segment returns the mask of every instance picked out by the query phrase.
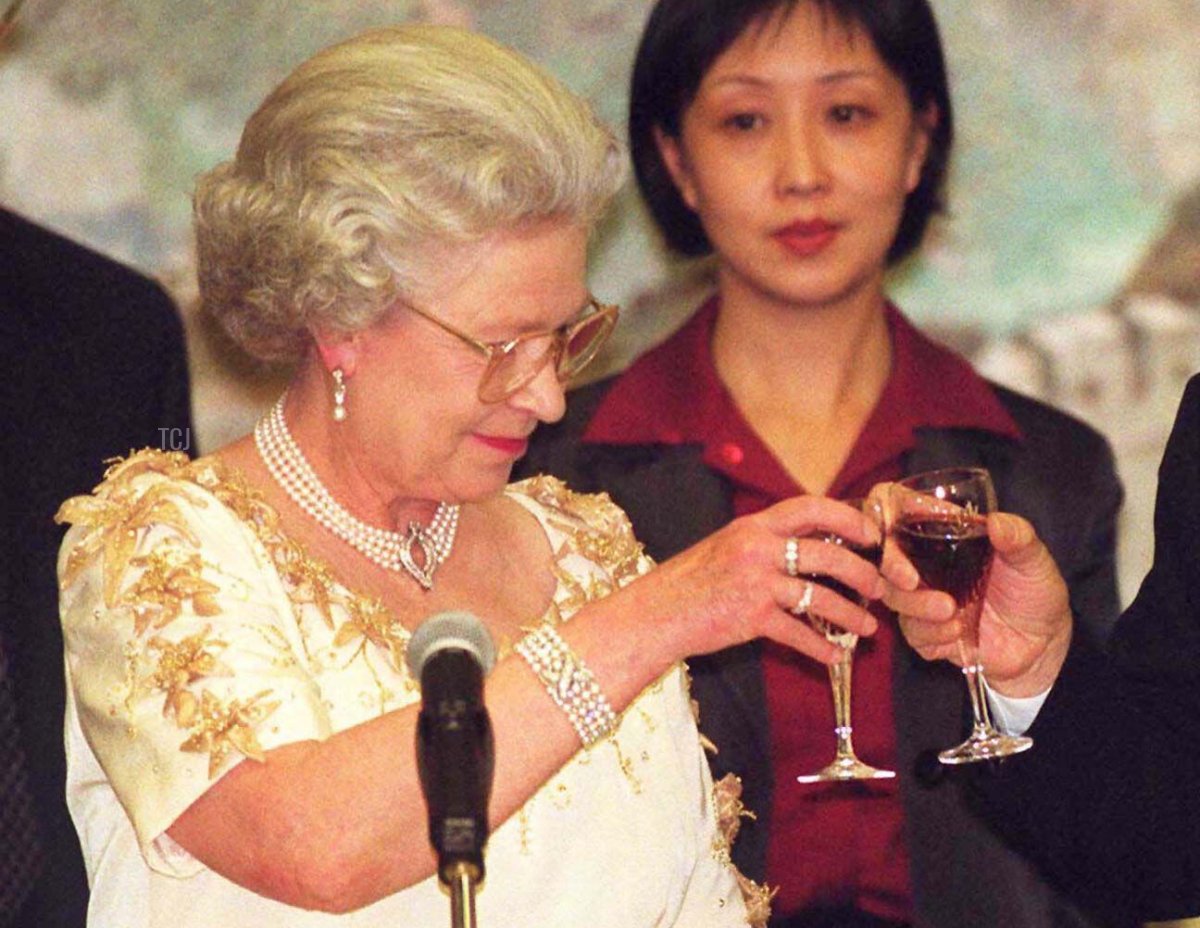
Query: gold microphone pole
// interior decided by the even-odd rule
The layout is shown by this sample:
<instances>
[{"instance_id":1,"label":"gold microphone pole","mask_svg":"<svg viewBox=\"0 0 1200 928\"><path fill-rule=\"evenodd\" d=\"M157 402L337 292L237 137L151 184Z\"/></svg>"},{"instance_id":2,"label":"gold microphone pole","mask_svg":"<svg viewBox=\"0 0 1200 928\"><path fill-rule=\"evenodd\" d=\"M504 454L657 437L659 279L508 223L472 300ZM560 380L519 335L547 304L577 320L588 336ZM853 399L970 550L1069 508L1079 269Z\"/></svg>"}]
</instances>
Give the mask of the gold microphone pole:
<instances>
[{"instance_id":1,"label":"gold microphone pole","mask_svg":"<svg viewBox=\"0 0 1200 928\"><path fill-rule=\"evenodd\" d=\"M447 874L449 878L448 887L451 897L451 928L477 928L475 905L475 893L479 875L477 868L465 861L459 861L451 865Z\"/></svg>"}]
</instances>

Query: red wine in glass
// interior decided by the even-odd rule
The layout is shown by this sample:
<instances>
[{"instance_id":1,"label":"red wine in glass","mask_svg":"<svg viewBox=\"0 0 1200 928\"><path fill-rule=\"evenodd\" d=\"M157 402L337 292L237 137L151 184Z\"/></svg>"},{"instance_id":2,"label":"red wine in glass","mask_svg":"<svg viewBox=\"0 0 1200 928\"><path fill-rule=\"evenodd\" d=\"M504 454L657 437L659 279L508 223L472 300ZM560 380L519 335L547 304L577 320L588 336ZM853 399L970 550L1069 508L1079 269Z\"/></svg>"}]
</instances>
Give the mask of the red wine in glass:
<instances>
[{"instance_id":1,"label":"red wine in glass","mask_svg":"<svg viewBox=\"0 0 1200 928\"><path fill-rule=\"evenodd\" d=\"M913 564L926 586L951 594L964 617L976 619L964 627L964 634L973 646L978 646L978 610L968 608L981 596L986 583L992 560L992 546L987 534L986 521L982 516L938 517L915 514L901 517L894 528L894 536L901 549Z\"/></svg>"}]
</instances>

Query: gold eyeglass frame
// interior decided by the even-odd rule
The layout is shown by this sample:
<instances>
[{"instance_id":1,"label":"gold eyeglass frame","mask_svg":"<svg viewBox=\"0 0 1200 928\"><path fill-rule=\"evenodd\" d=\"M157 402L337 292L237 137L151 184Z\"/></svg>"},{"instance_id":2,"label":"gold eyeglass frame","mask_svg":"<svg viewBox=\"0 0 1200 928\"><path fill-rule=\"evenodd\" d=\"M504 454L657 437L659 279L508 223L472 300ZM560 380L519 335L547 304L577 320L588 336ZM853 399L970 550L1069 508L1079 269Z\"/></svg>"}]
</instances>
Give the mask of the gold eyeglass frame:
<instances>
[{"instance_id":1,"label":"gold eyeglass frame","mask_svg":"<svg viewBox=\"0 0 1200 928\"><path fill-rule=\"evenodd\" d=\"M521 390L536 378L548 359L553 358L560 383L577 374L591 362L610 336L619 318L620 308L616 305L602 303L590 294L584 306L584 314L556 328L522 334L504 341L484 342L446 322L427 310L403 300L397 300L397 305L402 306L473 348L485 357L487 363L480 379L477 394L482 403L502 402ZM547 337L553 337L550 349L543 355L543 360L514 385L494 397L485 389L501 363L513 353L521 343ZM592 342L590 352L575 366L564 372L562 365L567 358L566 347L577 332L585 326L595 323L597 316L603 316L607 321L606 328Z\"/></svg>"}]
</instances>

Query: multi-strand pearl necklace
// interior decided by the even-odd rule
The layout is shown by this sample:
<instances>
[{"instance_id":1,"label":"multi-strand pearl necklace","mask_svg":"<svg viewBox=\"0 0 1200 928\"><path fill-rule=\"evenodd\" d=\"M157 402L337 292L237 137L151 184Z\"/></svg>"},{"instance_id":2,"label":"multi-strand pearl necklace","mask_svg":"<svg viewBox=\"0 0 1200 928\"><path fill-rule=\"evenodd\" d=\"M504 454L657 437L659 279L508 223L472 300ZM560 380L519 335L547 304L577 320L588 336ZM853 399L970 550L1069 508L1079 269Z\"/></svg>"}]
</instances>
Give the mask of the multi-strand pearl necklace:
<instances>
[{"instance_id":1,"label":"multi-strand pearl necklace","mask_svg":"<svg viewBox=\"0 0 1200 928\"><path fill-rule=\"evenodd\" d=\"M432 589L434 572L450 555L456 535L460 505L440 502L428 528L415 521L409 522L406 533L382 529L361 521L339 504L321 482L288 430L283 413L285 394L257 424L254 433L257 449L272 476L292 500L321 525L378 565L393 571L405 570L425 589ZM419 549L422 555L421 564L414 558L414 549Z\"/></svg>"}]
</instances>

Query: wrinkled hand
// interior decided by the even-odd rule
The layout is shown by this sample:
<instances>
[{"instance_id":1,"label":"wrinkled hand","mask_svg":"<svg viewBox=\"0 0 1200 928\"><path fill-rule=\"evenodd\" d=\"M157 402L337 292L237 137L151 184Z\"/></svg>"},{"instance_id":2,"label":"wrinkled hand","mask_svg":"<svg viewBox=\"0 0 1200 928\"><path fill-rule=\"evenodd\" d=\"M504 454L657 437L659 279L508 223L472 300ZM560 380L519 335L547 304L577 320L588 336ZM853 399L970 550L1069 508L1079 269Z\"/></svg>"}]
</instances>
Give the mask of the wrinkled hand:
<instances>
[{"instance_id":1,"label":"wrinkled hand","mask_svg":"<svg viewBox=\"0 0 1200 928\"><path fill-rule=\"evenodd\" d=\"M869 598L880 598L886 586L875 567L847 549L808 535L833 531L856 545L879 544L880 531L873 521L847 504L822 497L802 496L784 501L757 514L736 519L699 543L670 559L620 592L628 606L646 618L646 627L673 638L668 647L679 657L712 652L764 636L825 663L834 663L842 652L792 611L802 598L809 583L806 574L831 576ZM836 625L860 635L872 634L878 625L868 610L813 582L810 610ZM784 549L788 537L797 538L797 577L787 575Z\"/></svg>"},{"instance_id":2,"label":"wrinkled hand","mask_svg":"<svg viewBox=\"0 0 1200 928\"><path fill-rule=\"evenodd\" d=\"M1012 697L1032 696L1047 691L1058 675L1070 641L1072 622L1066 585L1054 561L1029 522L1011 513L992 513L986 523L995 554L985 590L980 622L980 659L992 689ZM881 569L889 585L883 601L898 613L901 630L912 647L927 660L945 659L962 665L958 641L961 631L952 596L920 587L917 572L892 539L888 540Z\"/></svg>"}]
</instances>

